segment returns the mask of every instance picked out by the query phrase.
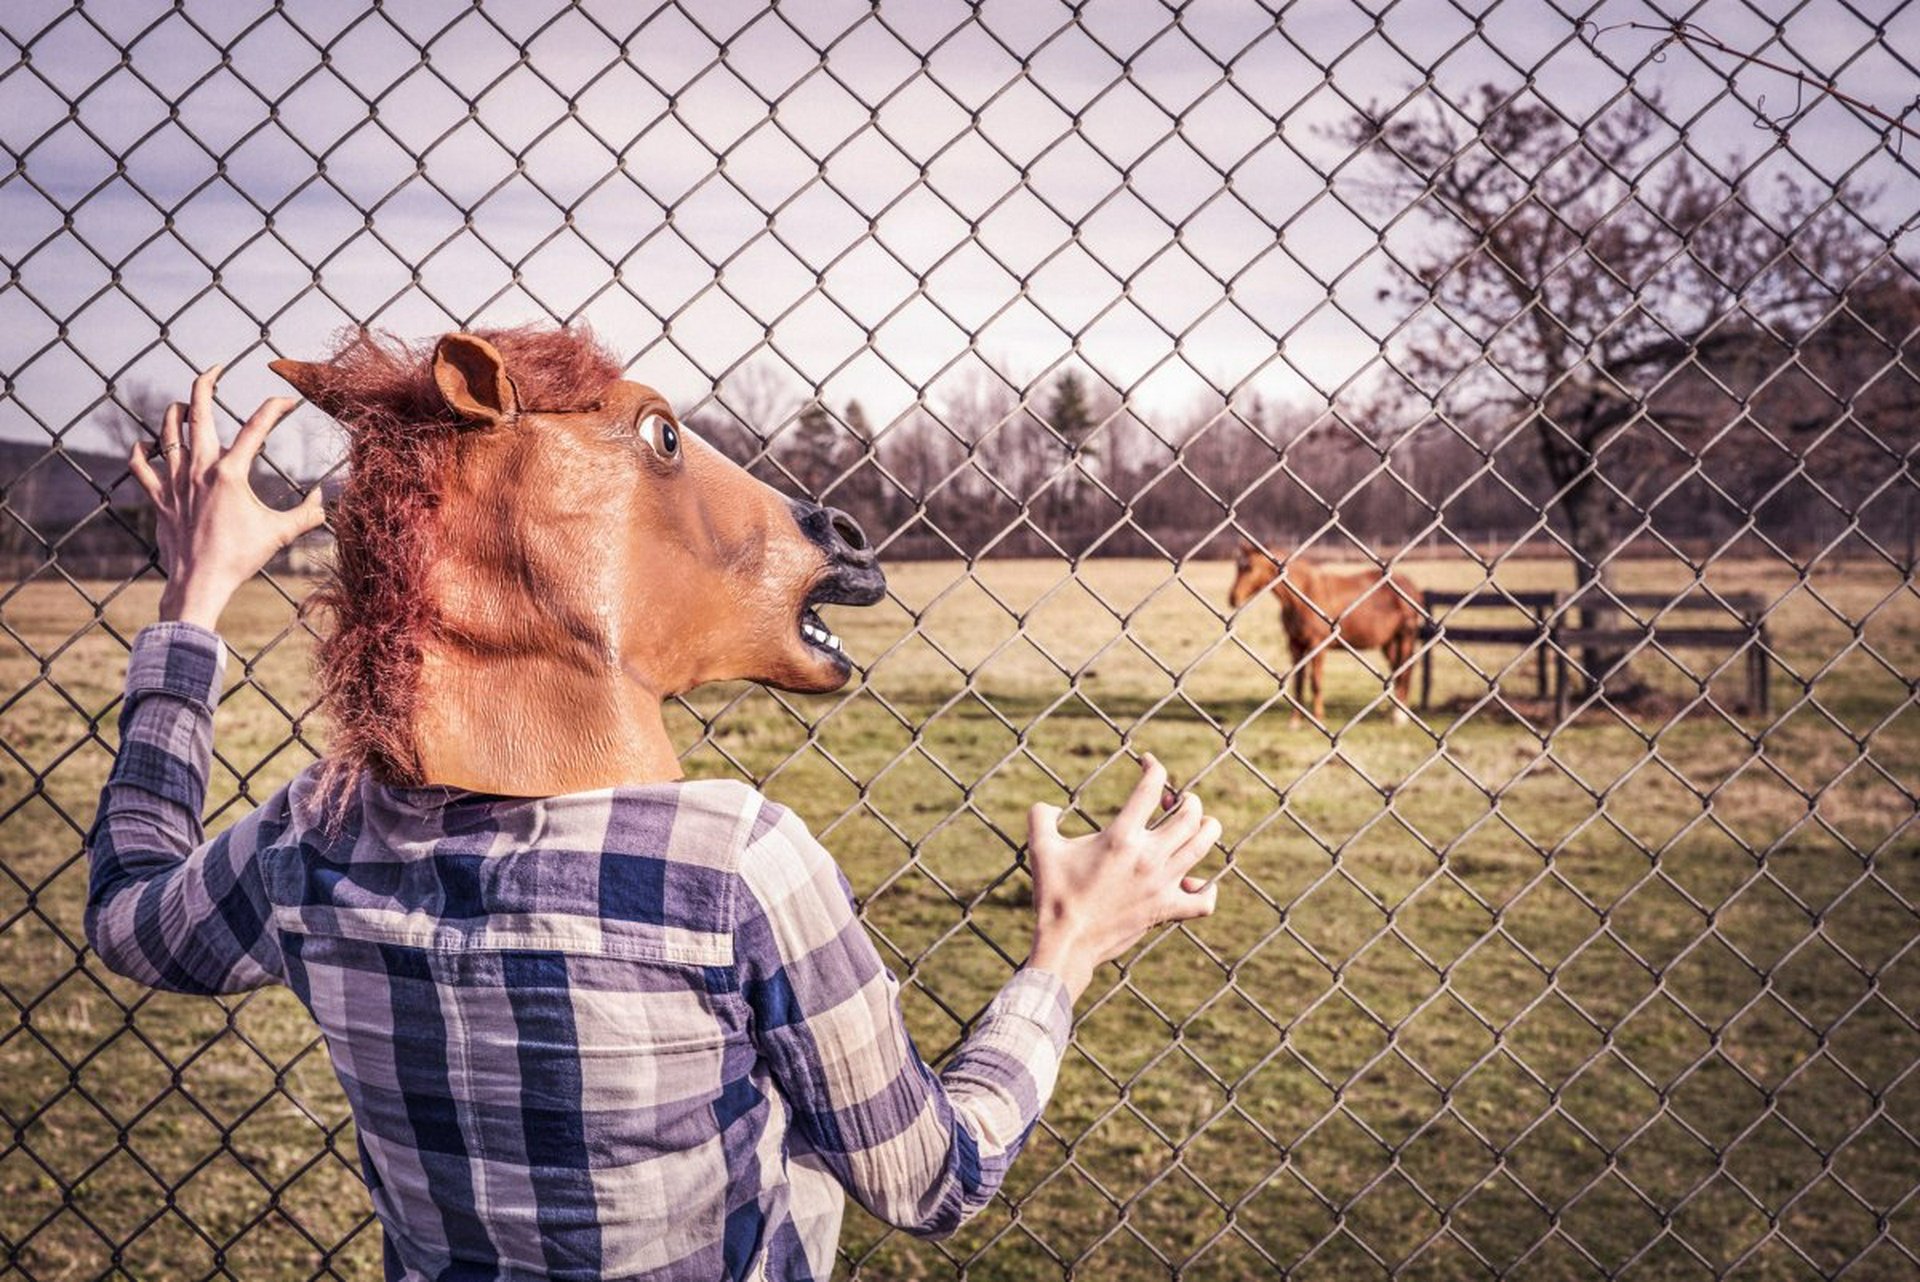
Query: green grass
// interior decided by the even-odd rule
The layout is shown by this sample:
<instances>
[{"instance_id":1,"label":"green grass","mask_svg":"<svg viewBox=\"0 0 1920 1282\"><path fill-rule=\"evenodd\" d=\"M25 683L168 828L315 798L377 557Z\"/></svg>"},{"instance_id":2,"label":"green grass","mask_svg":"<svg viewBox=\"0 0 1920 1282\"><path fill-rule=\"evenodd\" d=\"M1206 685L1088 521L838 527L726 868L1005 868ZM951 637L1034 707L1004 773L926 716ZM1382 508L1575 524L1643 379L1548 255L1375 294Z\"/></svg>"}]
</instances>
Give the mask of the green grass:
<instances>
[{"instance_id":1,"label":"green grass","mask_svg":"<svg viewBox=\"0 0 1920 1282\"><path fill-rule=\"evenodd\" d=\"M1779 599L1772 640L1795 676L1776 671L1772 726L1741 713L1738 665L1707 686L1719 706L1678 713L1703 683L1666 659L1638 665L1668 696L1632 720L1593 711L1549 739L1532 698L1532 670L1498 647L1468 653L1487 672L1509 664L1510 707L1456 657L1438 660L1435 710L1411 727L1367 711L1381 686L1352 658L1329 659L1328 729L1290 726L1272 674L1285 652L1270 602L1246 610L1230 637L1217 618L1227 566L1091 562L1077 583L1058 563L904 564L891 571L898 602L835 620L869 678L842 696L798 700L744 687L702 691L670 718L694 774L749 773L807 818L842 861L898 974L922 1051L943 1054L1026 949L1025 876L1015 865L1023 812L1036 799L1109 815L1132 775L1123 748L1156 751L1226 824L1225 883L1216 918L1158 938L1089 992L1054 1102L995 1206L943 1247L916 1243L851 1215L844 1243L865 1276L1024 1279L1059 1275L1050 1252L1100 1277L1246 1278L1285 1268L1313 1277L1577 1277L1634 1264L1630 1277L1799 1278L1860 1258L1851 1277L1910 1277L1912 1266L1879 1232L1919 1253L1920 1109L1915 811L1920 735L1908 680L1920 667L1920 604L1894 571L1858 564L1802 582L1783 565L1719 564L1706 582ZM126 589L98 609L70 586L30 585L0 607L5 768L0 770L0 1112L0 1235L33 1277L202 1277L223 1262L237 1277L378 1276L378 1236L354 1171L351 1124L305 1015L284 991L224 1003L148 994L76 959L85 878L79 840L109 760L125 638L152 612L152 588ZM229 631L261 689L238 683L220 717L214 810L229 817L312 760L287 718L304 712L308 642L284 599L259 585L236 607ZM1560 585L1564 567L1539 561L1501 567L1508 587ZM1478 568L1440 561L1412 567L1428 586L1468 586ZM1628 587L1678 590L1679 575L1636 562ZM1676 657L1702 674L1726 656L1688 651Z\"/></svg>"}]
</instances>

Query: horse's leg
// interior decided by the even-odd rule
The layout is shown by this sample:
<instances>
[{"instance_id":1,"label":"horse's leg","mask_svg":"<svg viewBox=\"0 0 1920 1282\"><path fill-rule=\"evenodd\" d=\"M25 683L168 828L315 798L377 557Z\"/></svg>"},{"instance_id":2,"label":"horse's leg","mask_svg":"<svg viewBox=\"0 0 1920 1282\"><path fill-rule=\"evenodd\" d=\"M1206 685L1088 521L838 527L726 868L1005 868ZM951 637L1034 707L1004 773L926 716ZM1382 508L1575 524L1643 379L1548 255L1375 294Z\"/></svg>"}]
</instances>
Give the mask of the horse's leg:
<instances>
[{"instance_id":1,"label":"horse's leg","mask_svg":"<svg viewBox=\"0 0 1920 1282\"><path fill-rule=\"evenodd\" d=\"M1292 699L1289 723L1290 728L1298 727L1302 718L1302 707L1306 697L1307 673L1305 659L1306 645L1289 635L1289 650L1293 671L1294 694Z\"/></svg>"},{"instance_id":2,"label":"horse's leg","mask_svg":"<svg viewBox=\"0 0 1920 1282\"><path fill-rule=\"evenodd\" d=\"M1393 703L1390 713L1390 723L1397 725L1405 723L1408 719L1407 705L1412 672L1411 662L1413 650L1411 633L1403 629L1390 639L1385 649L1391 671L1390 684L1393 695Z\"/></svg>"},{"instance_id":3,"label":"horse's leg","mask_svg":"<svg viewBox=\"0 0 1920 1282\"><path fill-rule=\"evenodd\" d=\"M1318 722L1325 724L1324 704L1323 675L1322 669L1325 657L1325 647L1313 654L1309 665L1313 707L1313 715Z\"/></svg>"}]
</instances>

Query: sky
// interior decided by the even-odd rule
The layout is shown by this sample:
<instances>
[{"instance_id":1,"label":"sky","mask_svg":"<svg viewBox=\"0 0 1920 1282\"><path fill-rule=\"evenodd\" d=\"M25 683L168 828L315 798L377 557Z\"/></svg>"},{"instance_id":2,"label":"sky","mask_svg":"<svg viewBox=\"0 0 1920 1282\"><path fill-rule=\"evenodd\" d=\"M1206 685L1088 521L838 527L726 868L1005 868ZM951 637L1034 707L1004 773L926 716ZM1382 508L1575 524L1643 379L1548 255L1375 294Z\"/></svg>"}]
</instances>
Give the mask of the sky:
<instances>
[{"instance_id":1,"label":"sky","mask_svg":"<svg viewBox=\"0 0 1920 1282\"><path fill-rule=\"evenodd\" d=\"M1577 121L1628 89L1660 92L1688 147L1720 164L1739 155L1760 190L1775 172L1841 184L1911 262L1920 207L1920 139L1889 147L1883 123L1766 70L1684 46L1624 23L1668 24L1682 11L1652 3L1301 0L1278 11L1239 0L1091 0L1077 24L1066 6L1037 0L662 4L393 0L379 9L319 1L10 0L0 11L0 240L0 437L100 446L99 405L143 385L181 391L195 368L226 361L223 403L237 413L283 389L265 367L274 354L313 358L342 326L368 325L417 339L467 325L585 320L685 413L749 365L837 407L854 398L882 428L989 368L1024 389L1074 361L1125 392L1137 414L1174 416L1207 391L1316 400L1365 375L1405 308L1384 297L1383 212L1366 204L1366 171L1328 131L1365 104L1392 109L1487 82L1532 90ZM1843 84L1850 95L1898 115L1920 82L1920 6L1702 2L1683 12L1716 39ZM274 444L283 467L310 475L338 445L311 410ZM1423 229L1402 219L1385 236L1401 247ZM1756 124L1799 107L1784 134Z\"/></svg>"}]
</instances>

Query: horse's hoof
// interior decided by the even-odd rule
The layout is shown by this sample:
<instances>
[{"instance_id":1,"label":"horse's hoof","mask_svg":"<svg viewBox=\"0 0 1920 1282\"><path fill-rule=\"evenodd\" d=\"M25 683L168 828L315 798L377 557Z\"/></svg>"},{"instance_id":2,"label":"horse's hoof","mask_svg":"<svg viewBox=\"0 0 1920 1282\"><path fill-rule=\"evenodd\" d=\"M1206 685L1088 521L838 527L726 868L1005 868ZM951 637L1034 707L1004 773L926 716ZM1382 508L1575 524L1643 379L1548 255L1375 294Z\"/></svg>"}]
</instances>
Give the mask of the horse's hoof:
<instances>
[{"instance_id":1,"label":"horse's hoof","mask_svg":"<svg viewBox=\"0 0 1920 1282\"><path fill-rule=\"evenodd\" d=\"M1395 706L1391 711L1389 715L1390 723L1394 725L1402 725L1407 723L1409 719L1407 712L1401 707Z\"/></svg>"}]
</instances>

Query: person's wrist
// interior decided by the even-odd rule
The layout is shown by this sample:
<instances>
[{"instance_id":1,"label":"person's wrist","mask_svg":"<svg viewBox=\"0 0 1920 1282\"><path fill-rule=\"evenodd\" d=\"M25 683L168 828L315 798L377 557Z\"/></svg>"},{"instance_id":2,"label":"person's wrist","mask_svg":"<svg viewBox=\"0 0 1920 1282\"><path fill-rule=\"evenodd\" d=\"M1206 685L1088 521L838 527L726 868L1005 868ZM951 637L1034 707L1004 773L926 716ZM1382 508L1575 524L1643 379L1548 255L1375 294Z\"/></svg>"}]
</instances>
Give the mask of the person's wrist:
<instances>
[{"instance_id":1,"label":"person's wrist","mask_svg":"<svg viewBox=\"0 0 1920 1282\"><path fill-rule=\"evenodd\" d=\"M1037 933L1026 964L1032 968L1045 971L1060 979L1067 990L1070 1004L1075 1004L1091 982L1093 966L1085 957L1083 951L1072 946L1071 942L1046 934Z\"/></svg>"},{"instance_id":2,"label":"person's wrist","mask_svg":"<svg viewBox=\"0 0 1920 1282\"><path fill-rule=\"evenodd\" d=\"M164 622L186 622L215 632L225 607L233 594L233 589L187 577L171 579L162 592L159 607L159 619Z\"/></svg>"}]
</instances>

